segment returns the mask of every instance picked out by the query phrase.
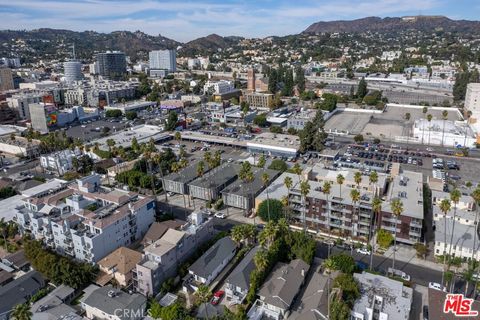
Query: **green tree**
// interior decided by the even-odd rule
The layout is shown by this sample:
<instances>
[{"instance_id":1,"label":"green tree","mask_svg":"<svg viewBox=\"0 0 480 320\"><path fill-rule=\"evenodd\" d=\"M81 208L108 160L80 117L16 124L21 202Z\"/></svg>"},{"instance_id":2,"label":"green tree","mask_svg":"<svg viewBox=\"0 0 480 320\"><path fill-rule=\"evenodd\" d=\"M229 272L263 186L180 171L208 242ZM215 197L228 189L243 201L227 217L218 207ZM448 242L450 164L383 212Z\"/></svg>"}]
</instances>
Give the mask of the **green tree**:
<instances>
[{"instance_id":1,"label":"green tree","mask_svg":"<svg viewBox=\"0 0 480 320\"><path fill-rule=\"evenodd\" d=\"M178 117L177 113L174 111L170 111L168 115L168 118L165 126L165 130L170 131L172 131L177 127Z\"/></svg>"},{"instance_id":2,"label":"green tree","mask_svg":"<svg viewBox=\"0 0 480 320\"><path fill-rule=\"evenodd\" d=\"M445 223L444 224L444 231L443 229L444 235L444 241L442 254L443 258L442 280L442 286L444 282L444 274L446 270L446 258L447 254L446 250L447 242L446 236L447 238L447 215L448 213L451 209L451 203L449 199L443 199L440 203L439 207L444 216L443 217Z\"/></svg>"},{"instance_id":3,"label":"green tree","mask_svg":"<svg viewBox=\"0 0 480 320\"><path fill-rule=\"evenodd\" d=\"M329 259L328 258L329 263L334 270L338 270L344 273L352 274L355 269L355 261L353 257L342 253L343 254L339 254L331 255Z\"/></svg>"},{"instance_id":4,"label":"green tree","mask_svg":"<svg viewBox=\"0 0 480 320\"><path fill-rule=\"evenodd\" d=\"M339 173L336 178L336 181L339 186L340 199L341 197L342 199L342 186L345 180L344 176L343 175Z\"/></svg>"},{"instance_id":5,"label":"green tree","mask_svg":"<svg viewBox=\"0 0 480 320\"><path fill-rule=\"evenodd\" d=\"M305 76L304 71L299 65L295 70L295 83L300 94L302 94L305 90Z\"/></svg>"},{"instance_id":6,"label":"green tree","mask_svg":"<svg viewBox=\"0 0 480 320\"><path fill-rule=\"evenodd\" d=\"M362 143L364 140L364 138L362 134L358 134L354 136L354 141L357 143Z\"/></svg>"},{"instance_id":7,"label":"green tree","mask_svg":"<svg viewBox=\"0 0 480 320\"><path fill-rule=\"evenodd\" d=\"M330 314L329 319L332 320L349 320L351 316L351 312L349 306L344 302L340 299L334 299L331 301L330 308Z\"/></svg>"},{"instance_id":8,"label":"green tree","mask_svg":"<svg viewBox=\"0 0 480 320\"><path fill-rule=\"evenodd\" d=\"M127 111L125 115L125 116L127 119L128 120L133 120L137 118L137 112L135 111Z\"/></svg>"},{"instance_id":9,"label":"green tree","mask_svg":"<svg viewBox=\"0 0 480 320\"><path fill-rule=\"evenodd\" d=\"M14 307L10 315L12 319L19 320L31 320L33 315L27 302L22 304L19 304Z\"/></svg>"},{"instance_id":10,"label":"green tree","mask_svg":"<svg viewBox=\"0 0 480 320\"><path fill-rule=\"evenodd\" d=\"M260 127L265 127L267 125L266 114L260 114L256 115L253 121L254 124Z\"/></svg>"},{"instance_id":11,"label":"green tree","mask_svg":"<svg viewBox=\"0 0 480 320\"><path fill-rule=\"evenodd\" d=\"M403 204L401 200L397 198L391 201L391 208L393 216L395 220L394 227L394 247L392 265L392 269L395 269L396 246L397 231L397 227L398 219L401 215L403 212Z\"/></svg>"},{"instance_id":12,"label":"green tree","mask_svg":"<svg viewBox=\"0 0 480 320\"><path fill-rule=\"evenodd\" d=\"M118 109L110 109L105 112L105 116L108 118L114 118L121 117L122 115L122 111Z\"/></svg>"},{"instance_id":13,"label":"green tree","mask_svg":"<svg viewBox=\"0 0 480 320\"><path fill-rule=\"evenodd\" d=\"M367 88L367 83L364 78L362 78L359 83L357 90L357 94L356 95L359 99L363 99L366 95L368 91Z\"/></svg>"},{"instance_id":14,"label":"green tree","mask_svg":"<svg viewBox=\"0 0 480 320\"><path fill-rule=\"evenodd\" d=\"M265 271L268 266L269 262L269 258L268 251L264 249L260 249L255 253L254 260L255 265L261 272Z\"/></svg>"},{"instance_id":15,"label":"green tree","mask_svg":"<svg viewBox=\"0 0 480 320\"><path fill-rule=\"evenodd\" d=\"M278 221L282 216L283 209L283 205L281 201L277 199L269 199L261 202L258 208L258 210L257 214L265 221ZM270 216L269 214L270 211Z\"/></svg>"},{"instance_id":16,"label":"green tree","mask_svg":"<svg viewBox=\"0 0 480 320\"><path fill-rule=\"evenodd\" d=\"M457 217L456 216L457 210L457 206L461 197L461 192L456 188L450 192L450 199L453 204L454 210L452 221L452 227L450 240L449 255L451 258L451 253L453 245L453 239Z\"/></svg>"},{"instance_id":17,"label":"green tree","mask_svg":"<svg viewBox=\"0 0 480 320\"><path fill-rule=\"evenodd\" d=\"M287 170L288 168L288 166L285 161L284 161L280 159L274 159L269 166L268 169L275 170L283 172Z\"/></svg>"},{"instance_id":18,"label":"green tree","mask_svg":"<svg viewBox=\"0 0 480 320\"><path fill-rule=\"evenodd\" d=\"M330 112L336 109L337 105L337 96L334 94L328 93L324 93L322 96L323 101L320 103L319 107L321 110L325 110Z\"/></svg>"},{"instance_id":19,"label":"green tree","mask_svg":"<svg viewBox=\"0 0 480 320\"><path fill-rule=\"evenodd\" d=\"M377 242L379 246L385 249L389 248L392 244L394 240L394 239L391 233L383 229L382 229L378 231L377 236Z\"/></svg>"},{"instance_id":20,"label":"green tree","mask_svg":"<svg viewBox=\"0 0 480 320\"><path fill-rule=\"evenodd\" d=\"M333 288L340 288L342 291L342 299L349 305L353 305L356 299L358 299L360 295L360 292L358 284L351 273L344 273L339 275L334 279L333 284Z\"/></svg>"},{"instance_id":21,"label":"green tree","mask_svg":"<svg viewBox=\"0 0 480 320\"><path fill-rule=\"evenodd\" d=\"M205 304L209 302L212 295L210 290L208 287L208 286L202 284L198 287L196 292L195 293L195 298L196 296L198 302L201 304L205 303ZM208 309L206 306L205 309L207 319L209 319L208 313Z\"/></svg>"},{"instance_id":22,"label":"green tree","mask_svg":"<svg viewBox=\"0 0 480 320\"><path fill-rule=\"evenodd\" d=\"M304 180L300 182L300 193L302 197L302 204L303 208L302 212L303 224L303 228L305 234L307 229L306 223L307 205L307 197L310 192L310 185L308 181Z\"/></svg>"}]
</instances>

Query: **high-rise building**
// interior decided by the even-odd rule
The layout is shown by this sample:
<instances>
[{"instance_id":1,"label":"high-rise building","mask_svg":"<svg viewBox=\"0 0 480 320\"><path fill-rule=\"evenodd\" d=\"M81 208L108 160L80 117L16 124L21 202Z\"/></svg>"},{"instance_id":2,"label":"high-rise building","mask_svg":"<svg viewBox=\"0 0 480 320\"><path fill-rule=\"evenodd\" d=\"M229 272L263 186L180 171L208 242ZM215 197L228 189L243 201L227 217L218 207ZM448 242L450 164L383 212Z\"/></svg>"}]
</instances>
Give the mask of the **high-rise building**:
<instances>
[{"instance_id":1,"label":"high-rise building","mask_svg":"<svg viewBox=\"0 0 480 320\"><path fill-rule=\"evenodd\" d=\"M0 67L0 92L2 91L13 90L14 88L13 78L12 73L10 68L2 67Z\"/></svg>"},{"instance_id":2,"label":"high-rise building","mask_svg":"<svg viewBox=\"0 0 480 320\"><path fill-rule=\"evenodd\" d=\"M32 103L34 104L29 104L29 108L31 123L33 129L42 133L48 133L50 127L55 126L57 123L58 110L53 104L37 103Z\"/></svg>"},{"instance_id":3,"label":"high-rise building","mask_svg":"<svg viewBox=\"0 0 480 320\"><path fill-rule=\"evenodd\" d=\"M106 78L113 79L118 79L122 77L126 72L126 57L124 53L116 51L112 52L109 51L104 53L100 53L96 56L98 67L98 73L102 76Z\"/></svg>"},{"instance_id":4,"label":"high-rise building","mask_svg":"<svg viewBox=\"0 0 480 320\"><path fill-rule=\"evenodd\" d=\"M149 65L151 70L167 70L170 72L176 72L176 49L171 49L169 50L157 50L149 52Z\"/></svg>"},{"instance_id":5,"label":"high-rise building","mask_svg":"<svg viewBox=\"0 0 480 320\"><path fill-rule=\"evenodd\" d=\"M472 123L478 122L480 119L480 83L470 83L467 85L467 89L465 99L465 108L466 110L471 112Z\"/></svg>"},{"instance_id":6,"label":"high-rise building","mask_svg":"<svg viewBox=\"0 0 480 320\"><path fill-rule=\"evenodd\" d=\"M255 72L253 68L251 69L249 69L247 73L247 90L251 92L254 92L255 90Z\"/></svg>"},{"instance_id":7,"label":"high-rise building","mask_svg":"<svg viewBox=\"0 0 480 320\"><path fill-rule=\"evenodd\" d=\"M83 76L82 71L82 65L80 61L72 60L64 62L63 67L64 65L64 70L65 82L69 83L73 83L73 82L82 80Z\"/></svg>"}]
</instances>

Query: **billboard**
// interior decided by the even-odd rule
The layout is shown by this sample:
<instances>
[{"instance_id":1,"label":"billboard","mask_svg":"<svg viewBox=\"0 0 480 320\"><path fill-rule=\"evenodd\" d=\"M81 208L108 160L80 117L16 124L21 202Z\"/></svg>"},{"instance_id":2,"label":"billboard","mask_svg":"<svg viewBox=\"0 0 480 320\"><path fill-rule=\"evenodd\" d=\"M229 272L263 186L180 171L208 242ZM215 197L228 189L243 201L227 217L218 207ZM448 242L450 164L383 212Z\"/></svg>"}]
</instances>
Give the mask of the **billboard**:
<instances>
[{"instance_id":1,"label":"billboard","mask_svg":"<svg viewBox=\"0 0 480 320\"><path fill-rule=\"evenodd\" d=\"M45 105L45 114L47 126L53 126L57 124L58 112L55 106L51 105L47 105L46 107Z\"/></svg>"}]
</instances>

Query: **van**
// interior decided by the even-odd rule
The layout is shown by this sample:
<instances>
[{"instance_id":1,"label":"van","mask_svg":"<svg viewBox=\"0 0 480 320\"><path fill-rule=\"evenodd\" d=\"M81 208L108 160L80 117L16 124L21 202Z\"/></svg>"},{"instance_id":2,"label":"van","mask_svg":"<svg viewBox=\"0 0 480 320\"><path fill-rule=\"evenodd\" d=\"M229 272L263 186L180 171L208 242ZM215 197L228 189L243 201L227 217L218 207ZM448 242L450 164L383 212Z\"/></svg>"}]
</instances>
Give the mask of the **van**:
<instances>
[{"instance_id":1,"label":"van","mask_svg":"<svg viewBox=\"0 0 480 320\"><path fill-rule=\"evenodd\" d=\"M389 268L388 269L388 275L400 277L402 279L406 281L410 281L411 277L409 275L402 271L397 269Z\"/></svg>"}]
</instances>

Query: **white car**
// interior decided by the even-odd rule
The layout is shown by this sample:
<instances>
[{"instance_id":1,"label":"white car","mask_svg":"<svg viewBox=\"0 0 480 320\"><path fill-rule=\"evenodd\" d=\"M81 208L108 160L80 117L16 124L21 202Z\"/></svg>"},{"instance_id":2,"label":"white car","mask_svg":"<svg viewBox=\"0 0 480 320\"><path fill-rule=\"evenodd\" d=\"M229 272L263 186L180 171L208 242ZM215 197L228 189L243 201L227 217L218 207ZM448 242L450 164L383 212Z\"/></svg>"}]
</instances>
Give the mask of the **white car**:
<instances>
[{"instance_id":1,"label":"white car","mask_svg":"<svg viewBox=\"0 0 480 320\"><path fill-rule=\"evenodd\" d=\"M365 248L357 248L355 251L358 253L365 255L369 255L371 254L369 250Z\"/></svg>"},{"instance_id":2,"label":"white car","mask_svg":"<svg viewBox=\"0 0 480 320\"><path fill-rule=\"evenodd\" d=\"M224 219L226 218L226 214L218 212L213 216L217 217L215 218Z\"/></svg>"},{"instance_id":3,"label":"white car","mask_svg":"<svg viewBox=\"0 0 480 320\"><path fill-rule=\"evenodd\" d=\"M169 197L173 196L176 194L172 192L168 192L167 195Z\"/></svg>"},{"instance_id":4,"label":"white car","mask_svg":"<svg viewBox=\"0 0 480 320\"><path fill-rule=\"evenodd\" d=\"M429 288L430 288L441 291L447 292L447 288L445 287L442 288L442 285L438 283L434 282L429 282Z\"/></svg>"}]
</instances>

